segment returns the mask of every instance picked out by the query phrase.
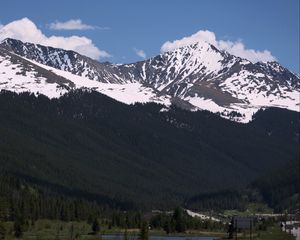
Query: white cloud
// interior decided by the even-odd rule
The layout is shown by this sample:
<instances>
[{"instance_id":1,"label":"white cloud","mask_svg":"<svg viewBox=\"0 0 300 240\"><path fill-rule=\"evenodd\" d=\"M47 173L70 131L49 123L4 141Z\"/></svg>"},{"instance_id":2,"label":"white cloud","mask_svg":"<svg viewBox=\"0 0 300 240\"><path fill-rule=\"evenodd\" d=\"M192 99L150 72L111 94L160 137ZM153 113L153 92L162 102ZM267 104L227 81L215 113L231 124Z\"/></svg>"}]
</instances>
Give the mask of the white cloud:
<instances>
[{"instance_id":1,"label":"white cloud","mask_svg":"<svg viewBox=\"0 0 300 240\"><path fill-rule=\"evenodd\" d=\"M22 41L29 42L49 46L71 50L78 52L81 54L88 56L94 59L97 59L111 56L107 51L101 50L94 45L91 39L83 36L72 36L68 37L58 36L52 36L48 37L43 34L41 30L37 28L37 27L32 21L27 18L23 18L9 23L1 27L0 28L0 42L6 38L14 38Z\"/></svg>"},{"instance_id":2,"label":"white cloud","mask_svg":"<svg viewBox=\"0 0 300 240\"><path fill-rule=\"evenodd\" d=\"M225 50L230 53L234 55L238 56L242 58L245 58L255 63L255 62L264 61L276 61L276 59L269 50L258 51L258 50L251 49L247 49L244 44L240 41L233 42L220 40L217 46L221 49Z\"/></svg>"},{"instance_id":3,"label":"white cloud","mask_svg":"<svg viewBox=\"0 0 300 240\"><path fill-rule=\"evenodd\" d=\"M205 41L209 43L222 50L226 50L228 52L232 54L240 57L245 58L253 62L264 61L275 61L276 59L271 53L270 51L266 50L261 51L252 49L247 49L241 40L236 41L222 40L217 40L215 33L207 30L201 30L196 33L192 35L172 42L168 41L163 44L161 48L161 52L165 52L174 50L174 49L193 44L197 42Z\"/></svg>"},{"instance_id":4,"label":"white cloud","mask_svg":"<svg viewBox=\"0 0 300 240\"><path fill-rule=\"evenodd\" d=\"M49 24L49 28L53 30L91 30L96 29L102 30L106 30L110 29L107 27L103 27L88 25L83 23L82 20L78 19L70 19L70 20L63 22L56 21L52 23Z\"/></svg>"},{"instance_id":5,"label":"white cloud","mask_svg":"<svg viewBox=\"0 0 300 240\"><path fill-rule=\"evenodd\" d=\"M146 58L146 52L145 54L144 50L134 48L134 50L137 56L138 56L144 59Z\"/></svg>"}]
</instances>

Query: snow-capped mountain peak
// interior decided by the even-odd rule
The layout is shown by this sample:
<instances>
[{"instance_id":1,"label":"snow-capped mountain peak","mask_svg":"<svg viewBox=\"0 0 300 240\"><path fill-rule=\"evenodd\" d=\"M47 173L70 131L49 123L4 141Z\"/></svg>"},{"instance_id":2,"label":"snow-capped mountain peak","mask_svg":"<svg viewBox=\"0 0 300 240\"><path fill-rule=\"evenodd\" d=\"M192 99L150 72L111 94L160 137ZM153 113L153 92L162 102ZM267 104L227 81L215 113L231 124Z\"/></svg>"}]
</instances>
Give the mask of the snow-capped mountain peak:
<instances>
[{"instance_id":1,"label":"snow-capped mountain peak","mask_svg":"<svg viewBox=\"0 0 300 240\"><path fill-rule=\"evenodd\" d=\"M120 64L102 63L74 52L30 43L26 43L13 39L6 39L0 45L0 49L38 63L40 67L52 67L52 72L56 69L61 71L56 73L65 76L64 71L83 78L88 84L91 80L105 85L104 89L118 85L138 84L148 91L150 88L156 99L162 98L171 100L173 103L192 110L203 109L211 111L231 119L244 122L251 120L252 114L262 107L274 106L299 111L300 77L276 62L262 62L254 63L223 51L204 41L163 53L144 61L130 64ZM72 78L69 74L67 79ZM134 90L132 94L137 94ZM134 99L134 95L130 97Z\"/></svg>"},{"instance_id":2,"label":"snow-capped mountain peak","mask_svg":"<svg viewBox=\"0 0 300 240\"><path fill-rule=\"evenodd\" d=\"M108 83L124 83L123 80L115 76L112 68L111 64L107 63L101 63L88 57L82 55L73 51L50 47L37 44L29 43L23 43L22 41L8 38L4 40L0 45L3 48L18 55L45 65L61 70L70 72L76 75L82 76L93 80Z\"/></svg>"}]
</instances>

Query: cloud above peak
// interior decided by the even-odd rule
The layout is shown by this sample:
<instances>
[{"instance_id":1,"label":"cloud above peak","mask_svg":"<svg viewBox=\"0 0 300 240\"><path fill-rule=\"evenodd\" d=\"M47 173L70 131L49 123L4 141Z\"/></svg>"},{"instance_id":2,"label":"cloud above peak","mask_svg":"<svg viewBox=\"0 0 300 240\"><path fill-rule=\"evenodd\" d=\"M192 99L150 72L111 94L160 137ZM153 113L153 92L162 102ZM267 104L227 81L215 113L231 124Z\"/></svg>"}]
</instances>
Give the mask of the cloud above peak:
<instances>
[{"instance_id":1,"label":"cloud above peak","mask_svg":"<svg viewBox=\"0 0 300 240\"><path fill-rule=\"evenodd\" d=\"M96 29L101 30L109 30L109 28L107 27L94 26L86 24L83 23L81 19L71 19L69 20L64 22L56 21L52 23L49 24L49 28L53 30L92 30Z\"/></svg>"},{"instance_id":2,"label":"cloud above peak","mask_svg":"<svg viewBox=\"0 0 300 240\"><path fill-rule=\"evenodd\" d=\"M178 40L170 41L165 42L161 47L161 52L171 51L175 49L193 44L199 42L204 41L209 43L213 45L219 49L224 50L236 56L247 59L253 63L261 61L275 61L276 59L269 50L265 50L261 51L252 49L248 49L241 40L234 41L224 40L217 40L215 33L207 30L201 30L196 33Z\"/></svg>"},{"instance_id":3,"label":"cloud above peak","mask_svg":"<svg viewBox=\"0 0 300 240\"><path fill-rule=\"evenodd\" d=\"M146 54L144 50L140 49L134 48L134 50L137 56L139 56L141 58L145 59L146 58Z\"/></svg>"},{"instance_id":4,"label":"cloud above peak","mask_svg":"<svg viewBox=\"0 0 300 240\"><path fill-rule=\"evenodd\" d=\"M91 39L83 36L72 36L68 37L58 36L52 36L48 37L42 33L42 31L38 28L34 22L27 18L23 18L9 23L5 25L0 26L0 42L6 38L14 38L26 42L30 42L38 44L71 50L78 52L81 54L88 56L94 59L99 59L112 56L108 52L101 50L94 45Z\"/></svg>"}]
</instances>

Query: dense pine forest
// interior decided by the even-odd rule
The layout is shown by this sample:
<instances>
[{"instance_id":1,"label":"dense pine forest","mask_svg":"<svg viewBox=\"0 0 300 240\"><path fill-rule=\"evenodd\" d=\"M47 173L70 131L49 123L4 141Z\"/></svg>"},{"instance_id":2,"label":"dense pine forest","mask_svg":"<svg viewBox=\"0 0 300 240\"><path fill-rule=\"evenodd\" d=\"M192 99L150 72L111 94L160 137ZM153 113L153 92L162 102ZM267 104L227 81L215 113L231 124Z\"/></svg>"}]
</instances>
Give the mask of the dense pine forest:
<instances>
[{"instance_id":1,"label":"dense pine forest","mask_svg":"<svg viewBox=\"0 0 300 240\"><path fill-rule=\"evenodd\" d=\"M161 111L164 107L155 103L145 104L125 105L96 92L74 91L60 98L50 100L43 95L36 96L25 93L20 95L9 92L2 92L0 96L0 158L1 170L32 183L72 197L79 197L105 205L118 206L122 209L164 209L177 206L198 195L242 189L256 179L274 169L298 158L298 137L299 113L281 109L269 109L259 112L254 116L255 120L248 124L241 124L223 119L209 112L191 112L172 107L167 111Z\"/></svg>"},{"instance_id":2,"label":"dense pine forest","mask_svg":"<svg viewBox=\"0 0 300 240\"><path fill-rule=\"evenodd\" d=\"M223 119L209 112L190 112L172 106L168 111L164 111L164 106L152 103L146 104L124 105L101 94L93 92L75 91L60 98L51 100L42 95L36 96L27 93L19 94L8 92L0 92L0 222L13 222L13 234L22 233L40 219L58 220L64 222L83 221L90 225L91 232L97 232L103 226L108 229L119 228L141 228L145 222L155 229L161 229L167 233L184 232L188 229L221 229L225 232L228 226L217 222L192 218L179 206L196 211L221 213L225 210L245 211L250 203L265 204L276 212L287 211L293 213L299 209L299 154L298 150L299 138L299 113L273 108L258 112L250 124L241 124ZM164 210L151 212L156 209Z\"/></svg>"},{"instance_id":3,"label":"dense pine forest","mask_svg":"<svg viewBox=\"0 0 300 240\"><path fill-rule=\"evenodd\" d=\"M289 209L289 212L295 212L299 211L300 207L300 163L299 158L287 163L279 168L271 170L269 173L261 177L254 181L251 187L258 190L261 194L265 202L277 212L282 212Z\"/></svg>"},{"instance_id":4,"label":"dense pine forest","mask_svg":"<svg viewBox=\"0 0 300 240\"><path fill-rule=\"evenodd\" d=\"M107 205L102 205L98 203L78 198L74 198L56 193L46 188L42 188L10 175L6 173L2 173L0 180L0 190L1 194L0 203L0 236L7 234L3 227L3 222L14 222L12 235L19 237L40 219L57 220L65 222L87 222L90 226L91 233L99 232L101 228L111 229L115 228L122 229L133 229L142 228L144 223L155 229L161 229L168 233L183 233L188 229L216 229L225 231L228 226L222 223L214 222L209 220L205 221L188 216L184 210L178 207L173 211L166 213L161 211L146 214L143 212L135 210L122 211Z\"/></svg>"}]
</instances>

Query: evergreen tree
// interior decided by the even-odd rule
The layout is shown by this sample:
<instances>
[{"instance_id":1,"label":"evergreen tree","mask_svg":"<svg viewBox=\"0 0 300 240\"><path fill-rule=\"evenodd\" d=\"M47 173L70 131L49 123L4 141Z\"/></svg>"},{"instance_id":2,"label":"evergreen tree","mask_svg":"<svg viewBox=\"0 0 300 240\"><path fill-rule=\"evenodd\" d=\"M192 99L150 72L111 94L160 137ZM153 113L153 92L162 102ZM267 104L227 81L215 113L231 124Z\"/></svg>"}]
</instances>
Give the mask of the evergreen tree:
<instances>
[{"instance_id":1,"label":"evergreen tree","mask_svg":"<svg viewBox=\"0 0 300 240\"><path fill-rule=\"evenodd\" d=\"M186 222L183 215L184 214L182 209L178 207L174 209L173 219L175 223L175 228L176 232L185 232L186 228Z\"/></svg>"},{"instance_id":2,"label":"evergreen tree","mask_svg":"<svg viewBox=\"0 0 300 240\"><path fill-rule=\"evenodd\" d=\"M20 238L23 234L22 229L22 223L18 218L14 223L14 234L16 238Z\"/></svg>"},{"instance_id":3,"label":"evergreen tree","mask_svg":"<svg viewBox=\"0 0 300 240\"><path fill-rule=\"evenodd\" d=\"M87 222L89 225L93 225L92 224L94 220L94 217L90 214L88 217Z\"/></svg>"},{"instance_id":4,"label":"evergreen tree","mask_svg":"<svg viewBox=\"0 0 300 240\"><path fill-rule=\"evenodd\" d=\"M143 221L141 225L141 227L139 235L139 240L148 240L149 238L149 226L147 222L145 221Z\"/></svg>"},{"instance_id":5,"label":"evergreen tree","mask_svg":"<svg viewBox=\"0 0 300 240\"><path fill-rule=\"evenodd\" d=\"M128 240L128 236L127 227L124 232L124 236L123 240Z\"/></svg>"},{"instance_id":6,"label":"evergreen tree","mask_svg":"<svg viewBox=\"0 0 300 240\"><path fill-rule=\"evenodd\" d=\"M233 239L234 229L234 224L233 219L232 219L228 226L228 230L227 231L228 235L228 239Z\"/></svg>"},{"instance_id":7,"label":"evergreen tree","mask_svg":"<svg viewBox=\"0 0 300 240\"><path fill-rule=\"evenodd\" d=\"M4 224L0 221L0 239L2 239L0 240L5 239L6 231Z\"/></svg>"},{"instance_id":8,"label":"evergreen tree","mask_svg":"<svg viewBox=\"0 0 300 240\"><path fill-rule=\"evenodd\" d=\"M99 222L97 218L95 218L92 224L92 230L95 234L100 231L100 227Z\"/></svg>"},{"instance_id":9,"label":"evergreen tree","mask_svg":"<svg viewBox=\"0 0 300 240\"><path fill-rule=\"evenodd\" d=\"M164 225L163 228L166 233L166 234L170 234L172 232L171 227L171 222L168 220L167 220Z\"/></svg>"}]
</instances>

